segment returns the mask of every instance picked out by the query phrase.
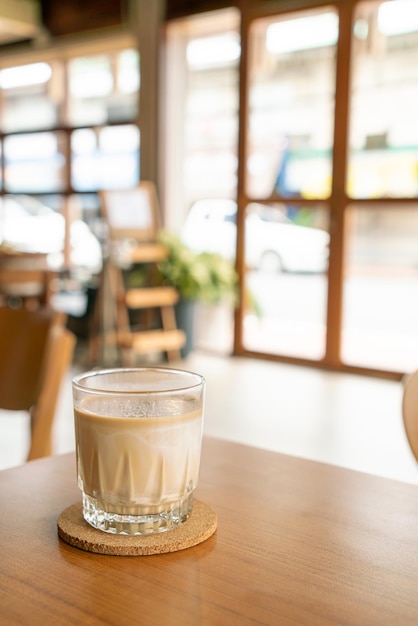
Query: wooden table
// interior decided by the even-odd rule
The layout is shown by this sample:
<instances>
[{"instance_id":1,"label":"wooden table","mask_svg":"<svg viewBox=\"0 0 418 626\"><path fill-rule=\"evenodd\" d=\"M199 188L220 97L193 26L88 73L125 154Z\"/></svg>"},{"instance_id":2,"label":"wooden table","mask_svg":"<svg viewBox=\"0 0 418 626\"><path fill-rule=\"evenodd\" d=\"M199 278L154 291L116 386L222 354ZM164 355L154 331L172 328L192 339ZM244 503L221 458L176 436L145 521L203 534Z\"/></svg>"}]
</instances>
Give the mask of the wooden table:
<instances>
[{"instance_id":1,"label":"wooden table","mask_svg":"<svg viewBox=\"0 0 418 626\"><path fill-rule=\"evenodd\" d=\"M21 467L0 472L1 531L0 536L0 625L113 625L136 624L157 626L186 625L335 625L418 625L418 487L319 463L217 440L205 439L198 496L218 513L218 531L201 545L180 552L156 556L118 557L91 554L65 544L57 537L57 518L63 509L81 499L76 483L75 459L72 454L35 461Z\"/></svg>"}]
</instances>

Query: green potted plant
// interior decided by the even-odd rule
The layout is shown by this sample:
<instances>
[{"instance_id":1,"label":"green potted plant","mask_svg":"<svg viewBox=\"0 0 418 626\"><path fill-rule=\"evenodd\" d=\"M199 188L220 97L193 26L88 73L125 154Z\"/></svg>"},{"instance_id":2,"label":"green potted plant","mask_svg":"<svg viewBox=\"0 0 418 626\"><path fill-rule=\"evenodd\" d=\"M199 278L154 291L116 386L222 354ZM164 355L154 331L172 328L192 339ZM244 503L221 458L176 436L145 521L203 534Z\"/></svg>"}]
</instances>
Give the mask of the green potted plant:
<instances>
[{"instance_id":1,"label":"green potted plant","mask_svg":"<svg viewBox=\"0 0 418 626\"><path fill-rule=\"evenodd\" d=\"M159 234L159 241L165 245L168 251L167 258L158 264L158 270L162 284L173 286L179 293L180 299L176 306L177 325L186 332L187 341L182 353L185 357L193 347L194 339L194 327L195 303L200 302L214 304L227 300L234 306L237 300L238 288L238 276L232 262L218 254L206 252L196 253L188 247L175 235L162 230Z\"/></svg>"},{"instance_id":2,"label":"green potted plant","mask_svg":"<svg viewBox=\"0 0 418 626\"><path fill-rule=\"evenodd\" d=\"M206 252L196 253L184 244L177 236L165 231L160 231L158 239L168 249L168 257L158 264L158 269L162 283L170 285L176 288L182 299L212 303L217 303L225 299L229 299L235 303L237 294L238 277L232 262L226 259L219 254Z\"/></svg>"}]
</instances>

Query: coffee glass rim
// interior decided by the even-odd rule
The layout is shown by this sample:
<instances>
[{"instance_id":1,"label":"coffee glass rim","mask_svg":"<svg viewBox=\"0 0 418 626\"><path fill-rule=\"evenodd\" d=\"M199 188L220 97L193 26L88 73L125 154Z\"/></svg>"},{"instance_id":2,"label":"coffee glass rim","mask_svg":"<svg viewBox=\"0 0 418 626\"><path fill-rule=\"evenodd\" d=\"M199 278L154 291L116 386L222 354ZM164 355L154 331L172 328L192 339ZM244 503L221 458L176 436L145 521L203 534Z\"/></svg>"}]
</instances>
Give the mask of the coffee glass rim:
<instances>
[{"instance_id":1,"label":"coffee glass rim","mask_svg":"<svg viewBox=\"0 0 418 626\"><path fill-rule=\"evenodd\" d=\"M85 393L108 395L159 395L159 396L193 390L205 384L205 379L202 375L192 371L175 368L148 366L140 367L124 367L102 368L94 369L80 373L73 377L72 383L74 388ZM195 379L190 384L178 385L171 385L164 388L157 388L127 389L123 388L119 389L106 387L102 384L96 386L83 384L83 381L90 380L98 380L98 376L103 376L115 374L131 374L140 372L149 372L167 374L172 375L179 374L186 378Z\"/></svg>"}]
</instances>

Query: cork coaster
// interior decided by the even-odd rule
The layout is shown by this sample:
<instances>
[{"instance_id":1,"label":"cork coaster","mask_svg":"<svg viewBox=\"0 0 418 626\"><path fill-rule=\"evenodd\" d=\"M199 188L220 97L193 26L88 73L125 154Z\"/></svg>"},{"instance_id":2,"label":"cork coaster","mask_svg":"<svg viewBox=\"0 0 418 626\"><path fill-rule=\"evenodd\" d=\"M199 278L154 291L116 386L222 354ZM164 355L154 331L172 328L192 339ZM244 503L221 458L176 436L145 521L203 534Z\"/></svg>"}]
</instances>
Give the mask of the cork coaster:
<instances>
[{"instance_id":1,"label":"cork coaster","mask_svg":"<svg viewBox=\"0 0 418 626\"><path fill-rule=\"evenodd\" d=\"M188 520L176 528L165 532L146 535L118 535L104 532L94 528L85 521L82 514L82 503L77 503L65 509L58 518L58 534L60 538L70 545L89 552L108 555L131 556L160 554L178 551L194 546L206 540L217 530L217 517L212 508L199 500L195 500L192 512Z\"/></svg>"}]
</instances>

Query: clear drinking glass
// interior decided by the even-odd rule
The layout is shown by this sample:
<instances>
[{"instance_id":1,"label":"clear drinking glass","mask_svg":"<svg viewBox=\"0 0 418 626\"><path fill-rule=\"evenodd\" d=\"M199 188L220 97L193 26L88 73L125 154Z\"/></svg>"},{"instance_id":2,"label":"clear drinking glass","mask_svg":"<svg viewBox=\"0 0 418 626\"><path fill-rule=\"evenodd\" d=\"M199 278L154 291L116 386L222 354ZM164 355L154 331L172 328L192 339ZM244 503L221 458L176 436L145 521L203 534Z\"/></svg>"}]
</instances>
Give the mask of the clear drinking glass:
<instances>
[{"instance_id":1,"label":"clear drinking glass","mask_svg":"<svg viewBox=\"0 0 418 626\"><path fill-rule=\"evenodd\" d=\"M192 512L194 491L198 481L203 421L205 381L199 374L167 368L120 368L86 372L73 378L73 389L78 483L83 495L83 515L86 521L94 527L109 533L135 535L167 531L185 522Z\"/></svg>"}]
</instances>

